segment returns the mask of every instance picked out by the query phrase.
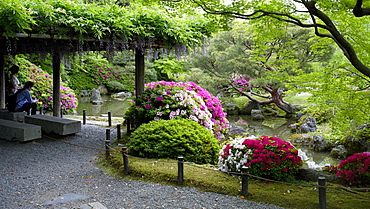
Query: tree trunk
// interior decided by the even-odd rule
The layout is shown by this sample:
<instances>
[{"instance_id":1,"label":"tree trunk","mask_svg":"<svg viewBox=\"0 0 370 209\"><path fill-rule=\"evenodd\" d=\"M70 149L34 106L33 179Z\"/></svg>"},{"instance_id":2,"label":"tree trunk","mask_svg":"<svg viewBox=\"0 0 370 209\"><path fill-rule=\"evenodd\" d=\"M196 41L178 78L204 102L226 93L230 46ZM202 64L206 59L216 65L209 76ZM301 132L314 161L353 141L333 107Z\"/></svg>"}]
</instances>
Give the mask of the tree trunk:
<instances>
[{"instance_id":1,"label":"tree trunk","mask_svg":"<svg viewBox=\"0 0 370 209\"><path fill-rule=\"evenodd\" d=\"M296 112L298 109L289 103L283 100L283 94L284 90L281 88L276 89L272 89L266 86L262 87L265 91L266 91L271 94L270 100L264 101L259 100L252 97L246 92L245 92L241 90L236 86L232 83L231 84L232 88L238 92L240 94L247 97L252 101L257 103L261 105L267 105L273 103L274 103L282 110L288 114L292 114ZM259 96L256 94L255 94L255 95Z\"/></svg>"}]
</instances>

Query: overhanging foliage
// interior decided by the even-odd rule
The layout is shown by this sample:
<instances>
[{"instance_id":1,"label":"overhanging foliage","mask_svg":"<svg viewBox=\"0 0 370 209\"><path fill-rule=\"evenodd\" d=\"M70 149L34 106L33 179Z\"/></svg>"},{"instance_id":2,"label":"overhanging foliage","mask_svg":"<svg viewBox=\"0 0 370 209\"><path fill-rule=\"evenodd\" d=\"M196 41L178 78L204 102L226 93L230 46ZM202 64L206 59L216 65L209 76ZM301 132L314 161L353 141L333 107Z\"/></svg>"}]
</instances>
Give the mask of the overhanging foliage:
<instances>
[{"instance_id":1,"label":"overhanging foliage","mask_svg":"<svg viewBox=\"0 0 370 209\"><path fill-rule=\"evenodd\" d=\"M210 35L214 27L203 18L193 16L190 18L180 18L172 16L164 10L155 6L147 7L140 5L132 5L125 8L115 4L110 4L102 5L77 3L72 1L52 0L47 1L37 0L5 0L0 3L0 36L7 39L12 38L19 38L20 36L32 38L67 39L80 40L109 40L113 42L125 42L131 44L141 45L140 38L149 38L152 42L152 46L158 39L163 46L172 46L178 43L188 46L201 43L202 39Z\"/></svg>"}]
</instances>

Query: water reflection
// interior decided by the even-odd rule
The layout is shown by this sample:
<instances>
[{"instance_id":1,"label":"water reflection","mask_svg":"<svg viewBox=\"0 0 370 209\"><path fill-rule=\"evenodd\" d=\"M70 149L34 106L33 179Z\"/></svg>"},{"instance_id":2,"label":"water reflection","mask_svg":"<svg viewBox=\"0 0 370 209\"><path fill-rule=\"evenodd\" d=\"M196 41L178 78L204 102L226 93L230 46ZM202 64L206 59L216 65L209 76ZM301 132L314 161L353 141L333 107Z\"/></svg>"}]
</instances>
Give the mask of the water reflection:
<instances>
[{"instance_id":1,"label":"water reflection","mask_svg":"<svg viewBox=\"0 0 370 209\"><path fill-rule=\"evenodd\" d=\"M122 117L129 106L129 101L127 100L123 100L119 98L114 98L109 95L101 95L103 102L101 105L94 105L90 103L90 98L88 97L79 97L79 103L77 108L77 112L78 116L83 114L83 110L86 110L86 115L89 116L99 116L103 114L108 114L106 113L111 112L111 115L117 117Z\"/></svg>"}]
</instances>

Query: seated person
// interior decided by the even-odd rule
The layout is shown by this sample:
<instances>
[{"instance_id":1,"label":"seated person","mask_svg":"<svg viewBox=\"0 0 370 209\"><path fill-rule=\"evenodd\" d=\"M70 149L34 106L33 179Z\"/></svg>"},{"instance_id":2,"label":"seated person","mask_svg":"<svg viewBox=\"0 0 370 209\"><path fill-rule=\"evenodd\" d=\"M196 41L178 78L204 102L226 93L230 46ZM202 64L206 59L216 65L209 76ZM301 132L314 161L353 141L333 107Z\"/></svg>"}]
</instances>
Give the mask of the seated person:
<instances>
[{"instance_id":1,"label":"seated person","mask_svg":"<svg viewBox=\"0 0 370 209\"><path fill-rule=\"evenodd\" d=\"M30 112L31 109L31 115L35 115L36 114L37 104L36 105L37 100L33 100L31 96L30 91L32 88L34 84L33 82L29 81L27 81L24 86L24 87L17 95L16 100L16 104L15 111L20 112L26 111L28 115Z\"/></svg>"}]
</instances>

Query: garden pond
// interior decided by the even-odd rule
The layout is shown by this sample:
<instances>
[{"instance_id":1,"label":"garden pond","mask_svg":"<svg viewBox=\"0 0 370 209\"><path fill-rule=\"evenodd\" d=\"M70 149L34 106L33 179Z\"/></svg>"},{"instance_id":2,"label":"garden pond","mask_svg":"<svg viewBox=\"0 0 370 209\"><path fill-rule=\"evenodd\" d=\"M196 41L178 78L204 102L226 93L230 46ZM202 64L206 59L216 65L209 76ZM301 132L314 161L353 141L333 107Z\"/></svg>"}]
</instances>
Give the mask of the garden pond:
<instances>
[{"instance_id":1,"label":"garden pond","mask_svg":"<svg viewBox=\"0 0 370 209\"><path fill-rule=\"evenodd\" d=\"M231 116L228 116L228 120L233 123L247 130L249 130L251 135L264 135L277 137L286 140L289 138L292 133L290 131L288 125L297 122L293 119L280 118L272 117L266 117L266 119L262 121L257 121L251 119L250 115L235 115ZM129 100L123 100L118 98L114 98L108 95L102 95L102 99L104 103L100 105L94 105L90 103L89 97L79 97L79 101L77 109L77 115L83 115L83 110L86 110L86 116L97 116L106 115L109 111L113 117L122 117L124 113L130 104ZM309 168L319 169L324 166L329 165L338 165L340 161L330 156L328 152L316 152L305 147L301 146L302 147L296 147L299 149L301 158L305 161L304 167Z\"/></svg>"}]
</instances>

